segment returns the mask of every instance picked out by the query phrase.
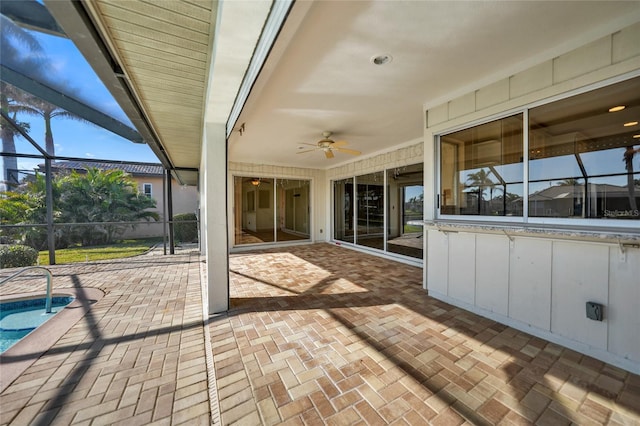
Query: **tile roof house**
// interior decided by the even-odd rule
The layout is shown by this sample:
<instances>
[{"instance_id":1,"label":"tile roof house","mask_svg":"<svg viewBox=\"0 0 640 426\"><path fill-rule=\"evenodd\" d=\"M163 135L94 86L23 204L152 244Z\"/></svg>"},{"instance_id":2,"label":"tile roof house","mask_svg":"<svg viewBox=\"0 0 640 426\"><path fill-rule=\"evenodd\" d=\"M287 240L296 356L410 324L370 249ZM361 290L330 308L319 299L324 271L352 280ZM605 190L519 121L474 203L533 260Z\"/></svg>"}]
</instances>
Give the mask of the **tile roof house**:
<instances>
[{"instance_id":1,"label":"tile roof house","mask_svg":"<svg viewBox=\"0 0 640 426\"><path fill-rule=\"evenodd\" d=\"M161 164L143 164L85 161L60 161L52 162L51 166L53 173L65 173L73 170L79 173L83 173L90 168L96 168L102 170L122 170L129 174L136 183L139 192L147 195L156 201L156 208L152 210L160 215L160 222L145 222L132 230L128 230L124 236L130 238L161 237L164 233L164 227L163 222L165 214L163 191L165 170ZM193 186L182 185L174 179L172 180L173 215L184 213L195 213L197 209L198 197L197 189ZM44 166L40 164L39 169L43 172Z\"/></svg>"}]
</instances>

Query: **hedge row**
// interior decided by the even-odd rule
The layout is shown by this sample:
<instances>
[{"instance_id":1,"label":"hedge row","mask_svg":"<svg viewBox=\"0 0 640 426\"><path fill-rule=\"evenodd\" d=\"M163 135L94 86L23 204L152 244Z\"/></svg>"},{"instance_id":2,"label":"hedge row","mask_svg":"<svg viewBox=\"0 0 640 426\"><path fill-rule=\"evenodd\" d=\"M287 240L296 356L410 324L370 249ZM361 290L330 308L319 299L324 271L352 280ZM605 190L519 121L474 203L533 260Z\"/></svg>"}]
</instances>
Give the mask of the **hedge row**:
<instances>
[{"instance_id":1,"label":"hedge row","mask_svg":"<svg viewBox=\"0 0 640 426\"><path fill-rule=\"evenodd\" d=\"M35 265L37 262L38 256L38 252L31 247L23 245L0 245L0 268L8 268L21 267Z\"/></svg>"}]
</instances>

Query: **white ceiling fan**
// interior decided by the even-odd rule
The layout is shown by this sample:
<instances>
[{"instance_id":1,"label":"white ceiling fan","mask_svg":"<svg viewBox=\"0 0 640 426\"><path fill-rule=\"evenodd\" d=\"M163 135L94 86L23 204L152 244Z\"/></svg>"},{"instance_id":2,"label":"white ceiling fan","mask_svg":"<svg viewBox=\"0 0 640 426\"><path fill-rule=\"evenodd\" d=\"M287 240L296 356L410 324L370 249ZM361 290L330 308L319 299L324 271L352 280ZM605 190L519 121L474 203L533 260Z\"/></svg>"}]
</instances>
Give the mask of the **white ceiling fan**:
<instances>
[{"instance_id":1,"label":"white ceiling fan","mask_svg":"<svg viewBox=\"0 0 640 426\"><path fill-rule=\"evenodd\" d=\"M344 148L348 143L347 141L335 141L329 138L333 132L326 131L322 133L323 138L314 144L308 143L302 143L303 145L307 145L315 147L313 149L309 149L302 151L298 151L297 154L307 153L310 152L320 150L324 151L326 159L329 159L334 157L333 151L336 151L353 155L359 155L362 153L356 150Z\"/></svg>"}]
</instances>

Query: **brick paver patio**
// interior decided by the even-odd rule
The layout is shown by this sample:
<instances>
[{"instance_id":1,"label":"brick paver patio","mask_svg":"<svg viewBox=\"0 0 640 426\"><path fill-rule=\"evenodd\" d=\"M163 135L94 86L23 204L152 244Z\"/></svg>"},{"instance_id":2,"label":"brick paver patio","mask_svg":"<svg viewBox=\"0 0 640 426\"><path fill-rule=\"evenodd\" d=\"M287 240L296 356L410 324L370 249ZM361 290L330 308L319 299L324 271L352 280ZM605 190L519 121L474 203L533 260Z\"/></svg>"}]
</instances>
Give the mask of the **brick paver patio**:
<instances>
[{"instance_id":1,"label":"brick paver patio","mask_svg":"<svg viewBox=\"0 0 640 426\"><path fill-rule=\"evenodd\" d=\"M97 288L106 293L51 349L34 361L32 365L0 395L0 423L17 425L114 424L138 425L147 424L210 424L210 414L200 288L199 257L196 252L161 257L157 251L148 255L106 262L49 267L54 276L54 291L62 292L66 288ZM44 278L35 275L4 284L0 291L3 295L44 289Z\"/></svg>"},{"instance_id":2,"label":"brick paver patio","mask_svg":"<svg viewBox=\"0 0 640 426\"><path fill-rule=\"evenodd\" d=\"M582 424L640 424L640 377L562 347L429 298L422 288L422 269L326 244L318 244L232 255L230 260L232 311L213 319L210 325L222 422L243 424L391 424L438 425L479 424L538 424L543 425Z\"/></svg>"},{"instance_id":3,"label":"brick paver patio","mask_svg":"<svg viewBox=\"0 0 640 426\"><path fill-rule=\"evenodd\" d=\"M0 394L1 424L210 424L435 424L640 424L640 377L564 348L429 298L421 287L421 269L324 243L234 254L230 257L232 310L203 321L200 286L201 260L196 251L184 251L172 256L149 255L116 261L52 267L55 288L100 288L106 295L80 320ZM31 291L45 280L29 277L3 285L1 294ZM12 271L2 270L2 278Z\"/></svg>"}]
</instances>

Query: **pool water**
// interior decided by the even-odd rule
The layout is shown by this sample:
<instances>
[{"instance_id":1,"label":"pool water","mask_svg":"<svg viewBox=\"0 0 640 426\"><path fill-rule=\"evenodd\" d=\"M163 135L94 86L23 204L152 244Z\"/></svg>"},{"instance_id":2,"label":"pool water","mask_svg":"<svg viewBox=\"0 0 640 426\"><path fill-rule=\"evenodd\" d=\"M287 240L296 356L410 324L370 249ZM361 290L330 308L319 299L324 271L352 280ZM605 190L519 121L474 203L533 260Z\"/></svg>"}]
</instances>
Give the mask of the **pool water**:
<instances>
[{"instance_id":1,"label":"pool water","mask_svg":"<svg viewBox=\"0 0 640 426\"><path fill-rule=\"evenodd\" d=\"M47 321L63 308L74 300L74 297L65 296L52 298L52 311L49 315L45 313L45 298L6 302L0 303L0 353L2 353L32 331Z\"/></svg>"}]
</instances>

